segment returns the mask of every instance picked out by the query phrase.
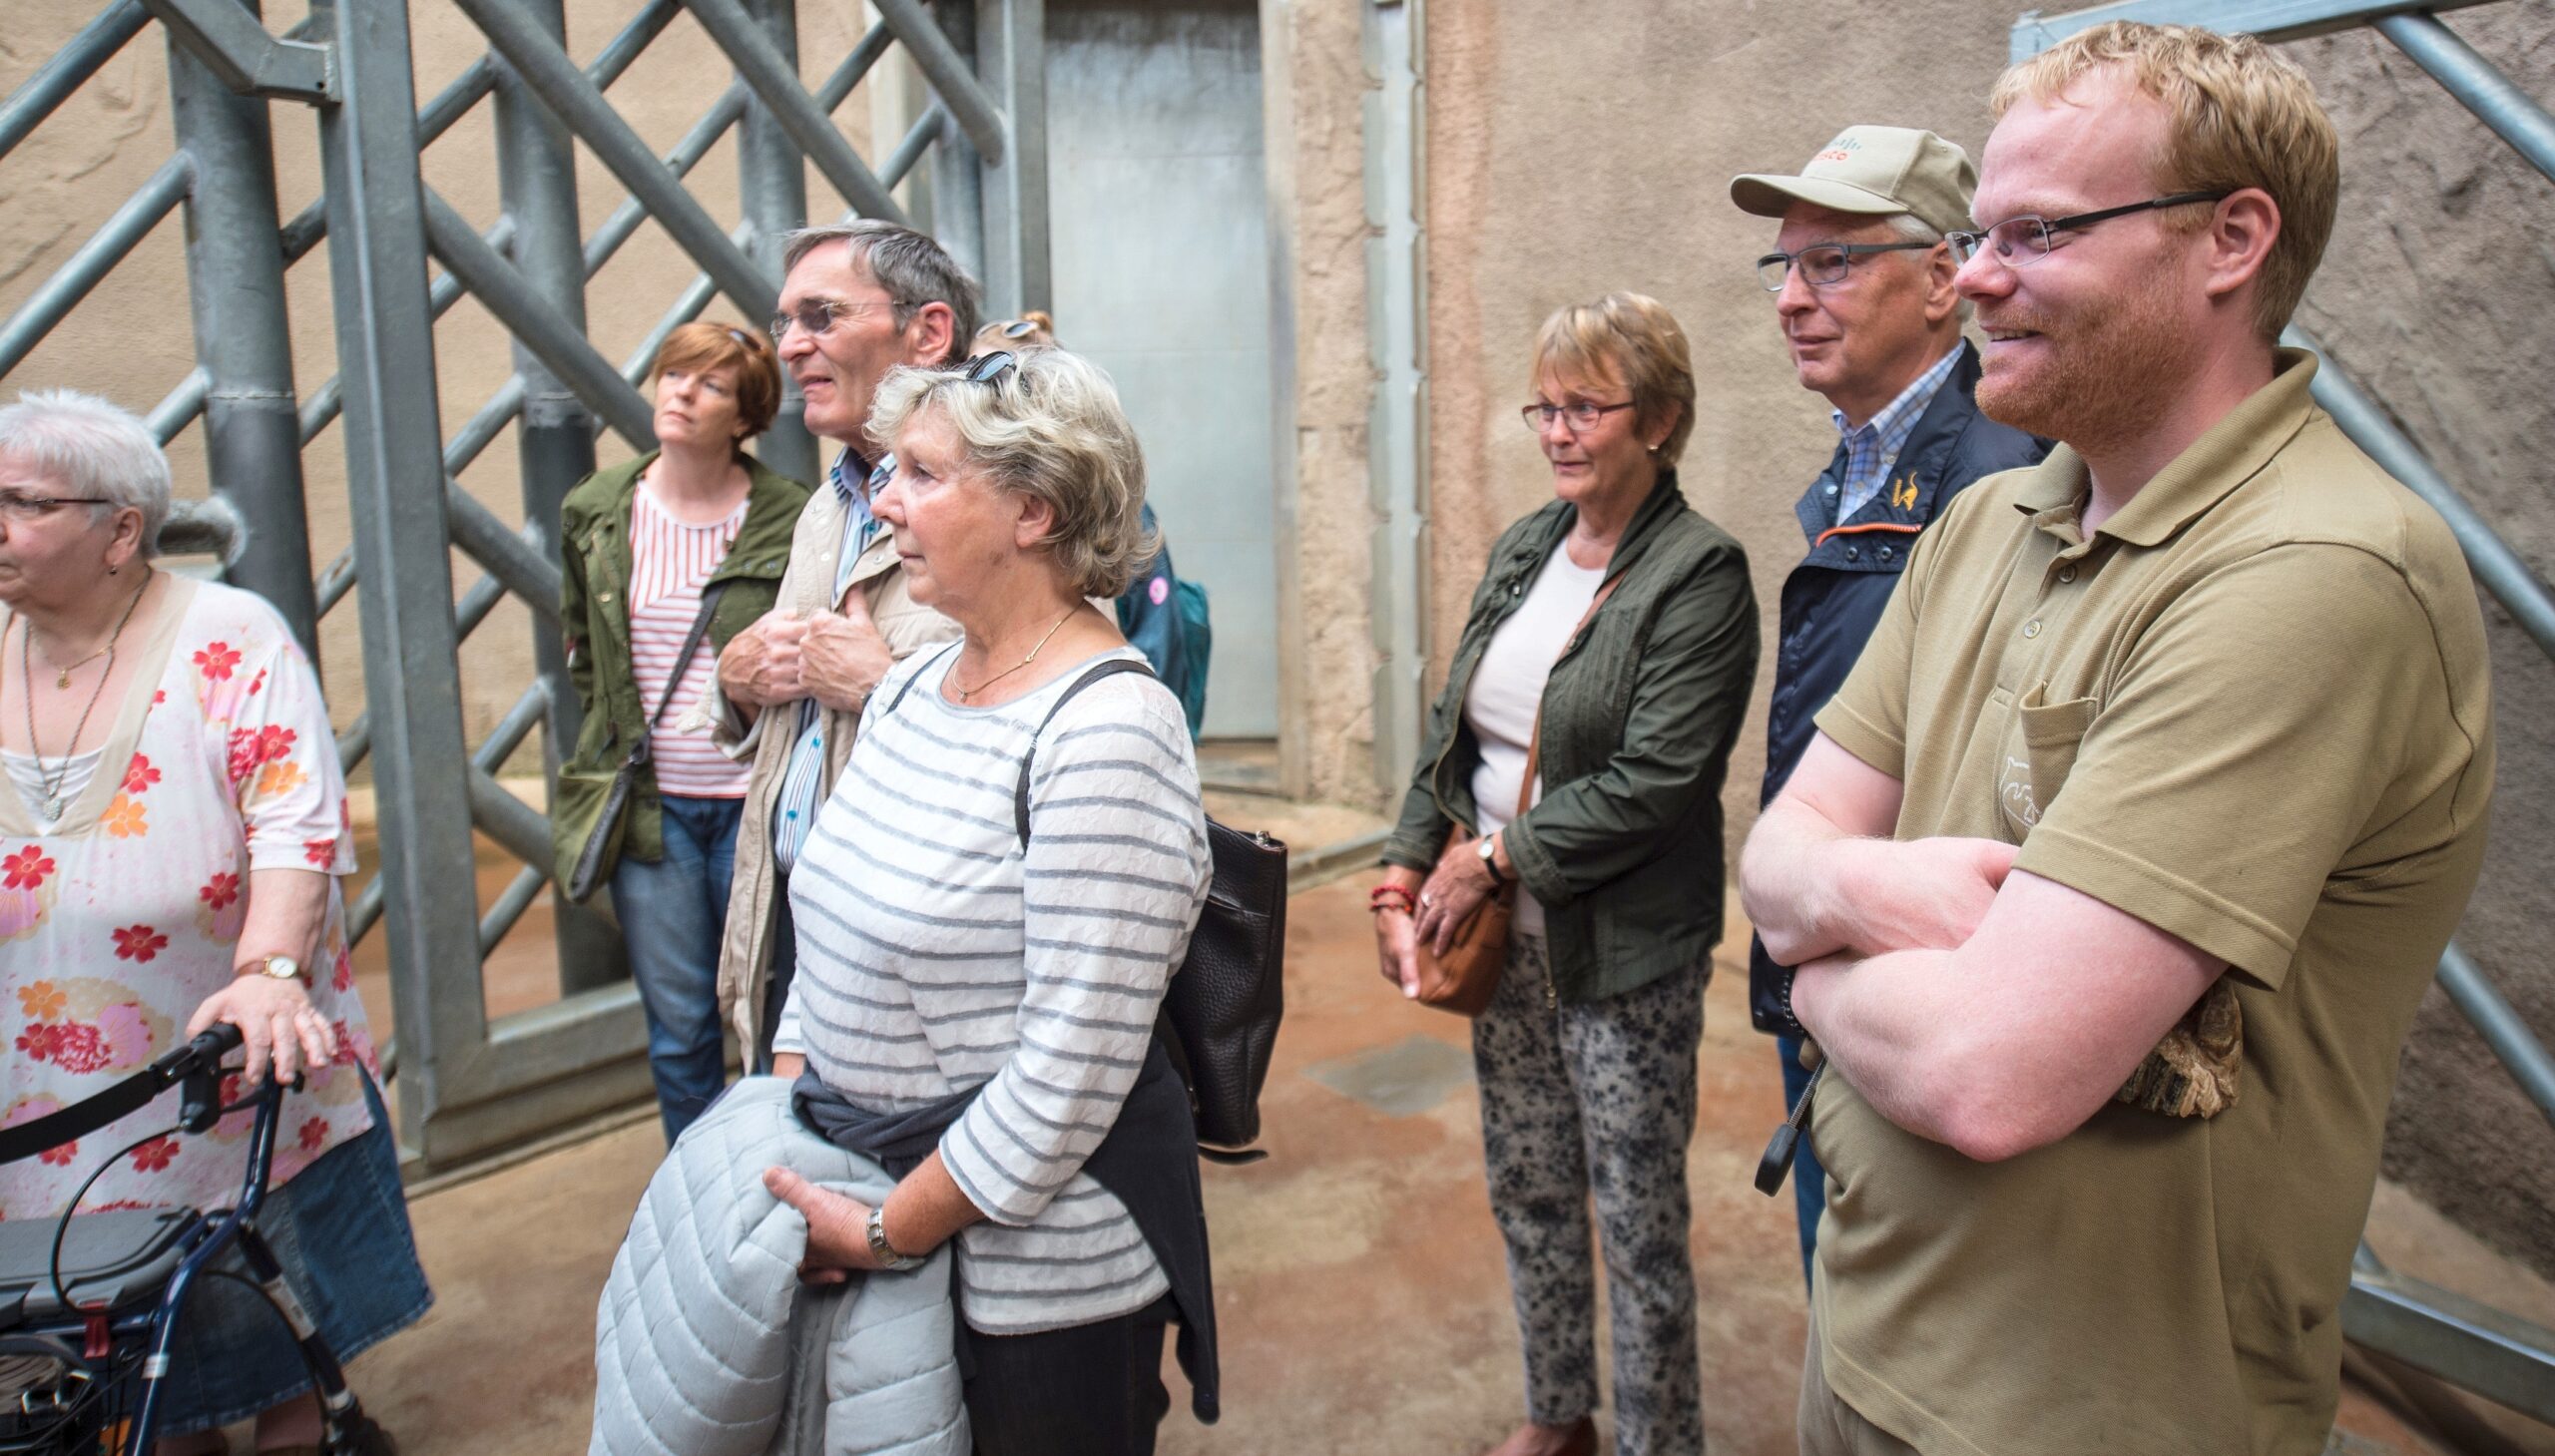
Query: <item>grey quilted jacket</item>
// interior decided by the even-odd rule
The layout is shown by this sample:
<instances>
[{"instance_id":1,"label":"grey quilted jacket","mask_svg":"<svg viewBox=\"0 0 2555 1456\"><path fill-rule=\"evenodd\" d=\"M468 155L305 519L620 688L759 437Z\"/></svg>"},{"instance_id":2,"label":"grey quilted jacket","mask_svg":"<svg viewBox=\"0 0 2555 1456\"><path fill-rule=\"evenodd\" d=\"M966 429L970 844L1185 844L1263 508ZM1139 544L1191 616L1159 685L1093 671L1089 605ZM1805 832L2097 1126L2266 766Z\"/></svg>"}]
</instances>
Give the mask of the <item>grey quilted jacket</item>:
<instances>
[{"instance_id":1,"label":"grey quilted jacket","mask_svg":"<svg viewBox=\"0 0 2555 1456\"><path fill-rule=\"evenodd\" d=\"M882 1169L805 1131L790 1112L788 1082L762 1076L741 1081L682 1136L652 1180L608 1278L598 1311L596 1404L589 1456L967 1456L971 1443L956 1362L948 1244L912 1273L863 1275L835 1290L807 1290L795 1278L807 1234L803 1217L766 1192L760 1175L774 1164L791 1168L811 1183L869 1203L893 1186Z\"/></svg>"}]
</instances>

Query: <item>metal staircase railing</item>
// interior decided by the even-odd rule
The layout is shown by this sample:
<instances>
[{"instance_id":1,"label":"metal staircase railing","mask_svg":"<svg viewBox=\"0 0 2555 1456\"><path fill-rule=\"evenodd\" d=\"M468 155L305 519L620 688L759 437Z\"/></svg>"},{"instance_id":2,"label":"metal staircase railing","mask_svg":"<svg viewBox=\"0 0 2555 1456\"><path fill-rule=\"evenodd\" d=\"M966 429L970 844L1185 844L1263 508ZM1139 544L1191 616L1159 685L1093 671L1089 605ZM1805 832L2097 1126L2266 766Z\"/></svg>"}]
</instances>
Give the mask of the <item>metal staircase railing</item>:
<instances>
[{"instance_id":1,"label":"metal staircase railing","mask_svg":"<svg viewBox=\"0 0 2555 1456\"><path fill-rule=\"evenodd\" d=\"M2433 0L2417 5L2370 0L2124 0L2056 16L2027 11L2011 28L2011 60L2024 60L2080 31L2110 20L2195 25L2283 42L2365 24L2387 38L2550 179L2555 179L2555 119L2436 19L2436 13L2492 0ZM2555 1331L2388 1268L2363 1239L2341 1313L2347 1339L2549 1424L2555 1424ZM2549 657L2555 659L2555 591L2502 539L2385 410L2326 355L2311 386L2314 399L2364 451L2446 518L2479 582ZM2555 1059L2480 968L2453 940L2436 968L2439 984L2540 1112L2555 1124ZM2322 354L2312 337L2293 326L2283 342Z\"/></svg>"},{"instance_id":2,"label":"metal staircase railing","mask_svg":"<svg viewBox=\"0 0 2555 1456\"><path fill-rule=\"evenodd\" d=\"M635 448L653 448L652 410L637 390L662 339L721 295L758 322L775 311L779 235L808 221L808 163L855 215L904 221L894 189L928 164L933 229L985 281L991 306L1010 312L1047 302L1042 0L871 0L878 20L812 92L800 84L795 0L647 0L585 66L567 53L565 0L443 0L477 27L489 50L419 109L412 84L410 0L312 0L308 21L282 36L267 31L253 0L115 0L0 105L0 162L154 21L166 35L177 153L0 321L0 377L9 376L152 232L183 206L197 364L147 416L164 442L202 421L212 488L240 505L253 537L230 579L273 600L315 661L319 620L353 596L361 619L366 702L338 744L345 766L371 762L381 831L379 872L349 908L349 933L386 940L396 1013L400 1142L417 1172L447 1167L647 1094L643 1024L613 925L592 910L558 904L559 1002L492 1021L482 995L482 963L552 880L549 826L494 776L539 728L549 773L578 728L560 640L558 508L608 428ZM608 100L613 84L687 11L731 68L696 126L661 158ZM617 364L598 353L586 331L585 286L651 219L700 269L636 350ZM507 596L533 614L536 677L480 743L465 739L458 649ZM436 385L435 324L466 292L511 335L512 373L447 438ZM477 229L422 180L420 154L484 101L493 104L502 216ZM875 170L831 120L865 76L899 45L928 84L932 100ZM288 269L326 243L338 372L304 396L296 383L284 286ZM300 451L333 424L342 429L353 543L313 577ZM320 196L286 221L278 213L269 109L296 102L316 120L323 166ZM511 425L517 429L523 515L511 523L460 487L460 475ZM686 175L738 129L743 219L724 228L686 188ZM598 229L582 233L573 148L581 143L628 192ZM794 384L761 453L783 472L816 479L817 449L798 423ZM474 829L523 862L483 911L477 900ZM482 574L455 597L454 549Z\"/></svg>"}]
</instances>

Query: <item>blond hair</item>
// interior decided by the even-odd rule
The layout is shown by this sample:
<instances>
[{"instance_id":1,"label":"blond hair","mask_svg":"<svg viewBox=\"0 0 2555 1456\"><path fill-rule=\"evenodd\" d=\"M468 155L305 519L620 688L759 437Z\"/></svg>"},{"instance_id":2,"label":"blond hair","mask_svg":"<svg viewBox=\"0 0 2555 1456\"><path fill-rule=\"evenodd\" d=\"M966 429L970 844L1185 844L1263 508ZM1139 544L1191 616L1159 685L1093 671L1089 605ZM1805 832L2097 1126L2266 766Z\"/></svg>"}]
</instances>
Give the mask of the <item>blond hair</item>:
<instances>
[{"instance_id":1,"label":"blond hair","mask_svg":"<svg viewBox=\"0 0 2555 1456\"><path fill-rule=\"evenodd\" d=\"M1663 465L1675 465L1694 427L1697 392L1687 335L1668 308L1653 297L1619 290L1588 303L1563 306L1546 318L1535 340L1532 378L1566 374L1620 382L1631 391L1637 430L1646 431L1674 413L1674 422L1656 454Z\"/></svg>"},{"instance_id":2,"label":"blond hair","mask_svg":"<svg viewBox=\"0 0 2555 1456\"><path fill-rule=\"evenodd\" d=\"M1160 545L1142 526L1145 470L1141 448L1110 377L1093 362L1058 347L1039 347L1016 352L1009 367L989 382L974 382L967 367L893 368L879 384L867 433L883 449L917 416L931 410L949 423L967 460L984 471L996 488L1015 490L1048 503L1054 523L1039 547L1051 553L1069 586L1079 595L1097 598L1119 597Z\"/></svg>"},{"instance_id":3,"label":"blond hair","mask_svg":"<svg viewBox=\"0 0 2555 1456\"><path fill-rule=\"evenodd\" d=\"M2164 154L2153 164L2163 192L2258 189L2269 195L2280 213L2280 229L2257 278L2256 323L2263 336L2276 339L2296 309L2333 230L2339 181L2337 134L2304 72L2253 36L2223 34L2202 28L2115 21L2094 26L2005 71L1991 95L1997 117L2025 97L2047 104L2090 73L2119 66L2139 90L2166 106L2170 119ZM2200 228L2208 215L2197 209L2167 216L2169 227Z\"/></svg>"}]
</instances>

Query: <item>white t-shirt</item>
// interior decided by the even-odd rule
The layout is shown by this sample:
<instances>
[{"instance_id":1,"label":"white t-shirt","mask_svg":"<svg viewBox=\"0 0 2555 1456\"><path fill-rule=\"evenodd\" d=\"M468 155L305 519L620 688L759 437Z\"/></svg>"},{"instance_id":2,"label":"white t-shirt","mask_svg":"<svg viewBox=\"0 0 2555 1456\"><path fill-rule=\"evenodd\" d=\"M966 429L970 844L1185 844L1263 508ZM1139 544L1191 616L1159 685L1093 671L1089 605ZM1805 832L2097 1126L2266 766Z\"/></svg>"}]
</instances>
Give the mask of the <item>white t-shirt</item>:
<instances>
[{"instance_id":1,"label":"white t-shirt","mask_svg":"<svg viewBox=\"0 0 2555 1456\"><path fill-rule=\"evenodd\" d=\"M1515 814L1539 707L1550 672L1603 582L1605 567L1581 568L1571 561L1566 544L1555 549L1515 612L1495 630L1468 688L1464 718L1478 740L1481 755L1470 785L1478 807L1479 828L1485 836L1504 827ZM1545 932L1544 909L1533 895L1519 891L1513 924L1519 931L1540 936ZM1539 802L1542 790L1540 776L1534 793Z\"/></svg>"}]
</instances>

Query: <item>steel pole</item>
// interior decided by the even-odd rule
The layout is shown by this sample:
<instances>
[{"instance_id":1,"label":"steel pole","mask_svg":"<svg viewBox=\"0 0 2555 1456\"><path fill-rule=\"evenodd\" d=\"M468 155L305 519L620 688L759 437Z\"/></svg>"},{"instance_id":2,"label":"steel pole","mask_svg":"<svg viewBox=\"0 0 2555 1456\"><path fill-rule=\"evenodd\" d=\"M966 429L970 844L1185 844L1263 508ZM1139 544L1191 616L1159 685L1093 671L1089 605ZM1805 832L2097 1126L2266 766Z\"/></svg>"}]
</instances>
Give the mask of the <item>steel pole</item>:
<instances>
[{"instance_id":1,"label":"steel pole","mask_svg":"<svg viewBox=\"0 0 2555 1456\"><path fill-rule=\"evenodd\" d=\"M739 85L747 94L739 151L740 182L746 220L753 231L746 250L770 276L782 279L781 238L807 222L804 157L770 107L739 78ZM803 403L796 381L783 372L783 399L773 424L755 446L760 459L773 470L805 483L818 483L819 450L802 423ZM799 65L794 0L743 0L746 15L793 74ZM765 320L753 319L746 326L759 327Z\"/></svg>"},{"instance_id":2,"label":"steel pole","mask_svg":"<svg viewBox=\"0 0 2555 1456\"><path fill-rule=\"evenodd\" d=\"M210 485L237 505L249 527L248 542L228 579L272 603L316 664L318 611L311 559L267 102L235 93L174 37L167 56L174 125L194 177L187 204L186 252L197 355L207 382L204 416Z\"/></svg>"},{"instance_id":3,"label":"steel pole","mask_svg":"<svg viewBox=\"0 0 2555 1456\"><path fill-rule=\"evenodd\" d=\"M978 0L974 58L978 72L1009 120L1009 137L999 164L982 167L985 264L981 273L989 318L1051 307L1045 105L1045 0Z\"/></svg>"},{"instance_id":4,"label":"steel pole","mask_svg":"<svg viewBox=\"0 0 2555 1456\"><path fill-rule=\"evenodd\" d=\"M980 281L987 276L983 161L952 118L943 121L940 138L929 154L928 190L930 203L929 228L951 256ZM975 0L936 0L935 11L941 30L953 47L972 61L976 54ZM988 312L987 317L1003 316L1002 312Z\"/></svg>"},{"instance_id":5,"label":"steel pole","mask_svg":"<svg viewBox=\"0 0 2555 1456\"><path fill-rule=\"evenodd\" d=\"M2443 87L2547 177L2555 180L2555 118L2434 16L2427 14L2396 14L2372 20L2372 26L2403 51Z\"/></svg>"},{"instance_id":6,"label":"steel pole","mask_svg":"<svg viewBox=\"0 0 2555 1456\"><path fill-rule=\"evenodd\" d=\"M571 135L531 92L515 67L499 59L494 100L500 188L504 211L515 225L511 258L524 283L570 327L582 334L587 327L583 242ZM525 531L551 571L561 569L561 505L572 488L596 469L594 416L533 349L518 338L511 340L514 367L525 388L517 430L518 460ZM595 910L554 895L558 983L563 996L623 979L628 972L625 948L615 925ZM584 711L568 674L563 631L535 615L531 627L536 673L547 700L541 759L545 782L555 796L560 763L577 741ZM517 0L520 12L555 42L567 42L563 0Z\"/></svg>"},{"instance_id":7,"label":"steel pole","mask_svg":"<svg viewBox=\"0 0 2555 1456\"><path fill-rule=\"evenodd\" d=\"M379 871L402 1064L396 1086L402 1149L431 1163L439 1142L440 1104L485 1046L472 825L464 786L471 766L462 728L431 311L407 14L403 0L312 0L311 26L336 48L338 104L321 107L319 124L338 357L344 386L343 435L357 565L375 788L382 824Z\"/></svg>"}]
</instances>

